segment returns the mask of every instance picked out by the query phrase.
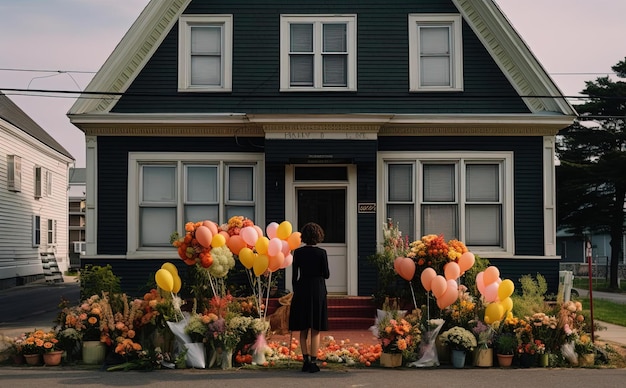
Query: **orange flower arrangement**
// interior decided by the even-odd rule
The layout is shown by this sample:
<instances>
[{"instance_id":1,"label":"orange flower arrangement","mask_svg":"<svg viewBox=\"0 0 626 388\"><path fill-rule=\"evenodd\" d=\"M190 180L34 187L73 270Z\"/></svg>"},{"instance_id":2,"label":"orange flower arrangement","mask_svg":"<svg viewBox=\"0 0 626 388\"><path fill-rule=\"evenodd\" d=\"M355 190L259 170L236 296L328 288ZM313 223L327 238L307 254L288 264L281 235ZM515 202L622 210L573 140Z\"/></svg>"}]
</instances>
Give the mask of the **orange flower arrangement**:
<instances>
[{"instance_id":1,"label":"orange flower arrangement","mask_svg":"<svg viewBox=\"0 0 626 388\"><path fill-rule=\"evenodd\" d=\"M443 265L453 260L458 263L459 259L463 253L468 252L468 249L463 242L455 239L446 242L442 235L429 234L424 236L419 240L414 241L409 244L409 250L407 257L412 258L418 267L432 267L439 272L443 269Z\"/></svg>"}]
</instances>

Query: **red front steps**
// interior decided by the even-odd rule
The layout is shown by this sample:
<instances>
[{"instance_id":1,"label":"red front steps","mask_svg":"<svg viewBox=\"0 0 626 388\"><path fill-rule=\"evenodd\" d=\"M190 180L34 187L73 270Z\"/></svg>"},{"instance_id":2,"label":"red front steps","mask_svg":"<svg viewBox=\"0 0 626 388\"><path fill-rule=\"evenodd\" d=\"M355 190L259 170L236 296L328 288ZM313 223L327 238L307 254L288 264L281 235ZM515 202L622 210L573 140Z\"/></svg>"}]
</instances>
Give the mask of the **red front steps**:
<instances>
[{"instance_id":1,"label":"red front steps","mask_svg":"<svg viewBox=\"0 0 626 388\"><path fill-rule=\"evenodd\" d=\"M371 297L345 296L333 296L328 297L329 330L366 330L374 324L376 313L376 307ZM280 306L278 299L270 298L267 315L269 316Z\"/></svg>"}]
</instances>

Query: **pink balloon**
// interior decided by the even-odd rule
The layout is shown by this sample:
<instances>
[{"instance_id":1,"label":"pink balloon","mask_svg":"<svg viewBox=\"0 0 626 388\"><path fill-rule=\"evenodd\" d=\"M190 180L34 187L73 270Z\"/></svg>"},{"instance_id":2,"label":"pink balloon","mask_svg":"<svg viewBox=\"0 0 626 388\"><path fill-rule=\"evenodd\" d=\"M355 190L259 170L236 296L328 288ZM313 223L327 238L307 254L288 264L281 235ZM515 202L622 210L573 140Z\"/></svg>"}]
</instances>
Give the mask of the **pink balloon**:
<instances>
[{"instance_id":1,"label":"pink balloon","mask_svg":"<svg viewBox=\"0 0 626 388\"><path fill-rule=\"evenodd\" d=\"M257 225L253 225L253 227L257 232L258 238L265 236L263 234L263 230Z\"/></svg>"},{"instance_id":2,"label":"pink balloon","mask_svg":"<svg viewBox=\"0 0 626 388\"><path fill-rule=\"evenodd\" d=\"M464 273L474 265L475 261L475 257L473 253L469 252L464 252L461 256L458 263L460 268L461 273Z\"/></svg>"},{"instance_id":3,"label":"pink balloon","mask_svg":"<svg viewBox=\"0 0 626 388\"><path fill-rule=\"evenodd\" d=\"M448 280L456 280L460 275L460 269L459 265L455 262L450 262L446 264L445 263L444 270L445 278Z\"/></svg>"},{"instance_id":4,"label":"pink balloon","mask_svg":"<svg viewBox=\"0 0 626 388\"><path fill-rule=\"evenodd\" d=\"M484 272L482 271L478 273L476 277L476 285L478 289L479 292L483 295L485 294L485 290L484 277Z\"/></svg>"},{"instance_id":5,"label":"pink balloon","mask_svg":"<svg viewBox=\"0 0 626 388\"><path fill-rule=\"evenodd\" d=\"M282 249L281 250L284 255L285 256L286 256L290 253L290 249L288 241L284 240L280 240L282 245Z\"/></svg>"},{"instance_id":6,"label":"pink balloon","mask_svg":"<svg viewBox=\"0 0 626 388\"><path fill-rule=\"evenodd\" d=\"M293 262L293 258L292 254L287 254L289 255L285 256L283 266L280 268L285 268L289 267L292 263Z\"/></svg>"},{"instance_id":7,"label":"pink balloon","mask_svg":"<svg viewBox=\"0 0 626 388\"><path fill-rule=\"evenodd\" d=\"M485 269L483 279L485 285L487 286L495 282L496 282L500 275L498 268L494 266L490 266Z\"/></svg>"},{"instance_id":8,"label":"pink balloon","mask_svg":"<svg viewBox=\"0 0 626 388\"><path fill-rule=\"evenodd\" d=\"M409 258L403 257L399 257L395 261L399 261L398 266L399 271L399 275L404 279L410 282L413 278L415 273L415 264L413 260Z\"/></svg>"},{"instance_id":9,"label":"pink balloon","mask_svg":"<svg viewBox=\"0 0 626 388\"><path fill-rule=\"evenodd\" d=\"M246 244L250 246L254 246L256 243L259 237L257 232L255 228L253 227L245 227L241 229L240 234L243 239L246 243Z\"/></svg>"},{"instance_id":10,"label":"pink balloon","mask_svg":"<svg viewBox=\"0 0 626 388\"><path fill-rule=\"evenodd\" d=\"M442 276L441 275L437 275L432 279L431 286L432 291L435 296L435 297L439 299L445 292L447 288L447 283L446 279Z\"/></svg>"},{"instance_id":11,"label":"pink balloon","mask_svg":"<svg viewBox=\"0 0 626 388\"><path fill-rule=\"evenodd\" d=\"M268 268L271 272L275 272L276 270L280 269L284 262L285 256L279 251L276 255L268 257Z\"/></svg>"},{"instance_id":12,"label":"pink balloon","mask_svg":"<svg viewBox=\"0 0 626 388\"><path fill-rule=\"evenodd\" d=\"M280 253L282 249L282 245L281 240L275 237L269 241L268 250L268 256L275 256L279 253Z\"/></svg>"},{"instance_id":13,"label":"pink balloon","mask_svg":"<svg viewBox=\"0 0 626 388\"><path fill-rule=\"evenodd\" d=\"M275 222L271 222L271 223L267 225L266 229L267 237L271 239L276 237L276 232L278 228L279 224Z\"/></svg>"},{"instance_id":14,"label":"pink balloon","mask_svg":"<svg viewBox=\"0 0 626 388\"><path fill-rule=\"evenodd\" d=\"M437 274L436 273L434 269L430 267L427 267L422 273L420 278L423 286L426 291L431 291L431 285L432 281Z\"/></svg>"},{"instance_id":15,"label":"pink balloon","mask_svg":"<svg viewBox=\"0 0 626 388\"><path fill-rule=\"evenodd\" d=\"M211 243L212 241L213 235L211 231L208 226L201 225L196 229L195 233L195 237L198 242L201 245L206 248L207 248L211 247Z\"/></svg>"},{"instance_id":16,"label":"pink balloon","mask_svg":"<svg viewBox=\"0 0 626 388\"><path fill-rule=\"evenodd\" d=\"M495 282L492 283L486 286L484 296L486 301L489 302L493 302L497 300L498 298L498 291L499 285Z\"/></svg>"}]
</instances>

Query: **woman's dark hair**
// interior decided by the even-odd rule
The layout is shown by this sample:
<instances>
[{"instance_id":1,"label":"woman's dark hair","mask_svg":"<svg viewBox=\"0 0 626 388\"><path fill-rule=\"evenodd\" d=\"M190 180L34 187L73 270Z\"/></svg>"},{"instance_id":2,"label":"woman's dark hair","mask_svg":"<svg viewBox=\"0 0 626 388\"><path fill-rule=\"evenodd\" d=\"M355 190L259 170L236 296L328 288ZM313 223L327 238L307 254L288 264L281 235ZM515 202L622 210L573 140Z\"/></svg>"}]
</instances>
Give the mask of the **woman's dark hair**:
<instances>
[{"instance_id":1,"label":"woman's dark hair","mask_svg":"<svg viewBox=\"0 0 626 388\"><path fill-rule=\"evenodd\" d=\"M302 227L301 234L301 239L305 244L310 245L315 245L324 241L324 232L322 228L318 224L311 222L309 222Z\"/></svg>"}]
</instances>

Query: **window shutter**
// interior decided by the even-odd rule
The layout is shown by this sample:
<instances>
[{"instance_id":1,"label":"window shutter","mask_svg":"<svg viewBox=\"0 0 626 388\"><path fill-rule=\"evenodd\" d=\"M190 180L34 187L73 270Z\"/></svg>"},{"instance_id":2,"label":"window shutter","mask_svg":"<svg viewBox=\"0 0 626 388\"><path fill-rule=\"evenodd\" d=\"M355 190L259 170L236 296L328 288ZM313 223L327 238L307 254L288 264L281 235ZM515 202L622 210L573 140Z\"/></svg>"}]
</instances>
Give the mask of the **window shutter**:
<instances>
[{"instance_id":1,"label":"window shutter","mask_svg":"<svg viewBox=\"0 0 626 388\"><path fill-rule=\"evenodd\" d=\"M7 190L15 192L21 192L21 158L16 155L7 155Z\"/></svg>"},{"instance_id":2,"label":"window shutter","mask_svg":"<svg viewBox=\"0 0 626 388\"><path fill-rule=\"evenodd\" d=\"M37 198L41 198L42 196L42 168L40 167L35 167L34 186L34 197Z\"/></svg>"}]
</instances>

